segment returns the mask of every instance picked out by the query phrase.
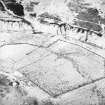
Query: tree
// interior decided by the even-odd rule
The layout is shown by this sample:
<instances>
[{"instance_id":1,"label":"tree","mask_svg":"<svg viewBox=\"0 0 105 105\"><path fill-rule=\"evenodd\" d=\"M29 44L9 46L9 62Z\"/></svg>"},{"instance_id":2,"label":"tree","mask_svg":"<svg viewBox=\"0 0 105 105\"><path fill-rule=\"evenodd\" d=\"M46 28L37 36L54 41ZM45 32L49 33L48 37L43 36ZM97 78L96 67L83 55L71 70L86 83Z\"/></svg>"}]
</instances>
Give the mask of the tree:
<instances>
[{"instance_id":1,"label":"tree","mask_svg":"<svg viewBox=\"0 0 105 105\"><path fill-rule=\"evenodd\" d=\"M19 16L9 9L7 7L5 3L4 4L4 0L0 0L0 2L4 8L7 13L15 18L17 18L21 19L21 21L25 23L31 27L34 34L35 33L36 33L33 25L32 22L29 22L31 21L26 18L22 16Z\"/></svg>"},{"instance_id":2,"label":"tree","mask_svg":"<svg viewBox=\"0 0 105 105\"><path fill-rule=\"evenodd\" d=\"M83 12L79 12L79 14L75 17L81 20L88 21L95 23L99 23L100 18L99 13L99 11L95 8L88 8L84 11Z\"/></svg>"},{"instance_id":3,"label":"tree","mask_svg":"<svg viewBox=\"0 0 105 105\"><path fill-rule=\"evenodd\" d=\"M70 10L78 13L79 12L83 9L87 8L89 5L87 2L86 4L84 0L70 0L70 3L69 1L68 6Z\"/></svg>"}]
</instances>

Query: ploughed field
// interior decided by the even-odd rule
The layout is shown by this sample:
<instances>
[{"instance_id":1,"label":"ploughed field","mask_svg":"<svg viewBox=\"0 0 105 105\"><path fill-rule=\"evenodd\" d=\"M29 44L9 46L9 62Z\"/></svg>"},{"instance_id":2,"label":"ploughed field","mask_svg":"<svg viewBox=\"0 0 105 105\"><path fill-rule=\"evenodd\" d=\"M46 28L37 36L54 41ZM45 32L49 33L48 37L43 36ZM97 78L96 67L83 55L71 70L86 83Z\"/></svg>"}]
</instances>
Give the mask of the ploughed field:
<instances>
[{"instance_id":1,"label":"ploughed field","mask_svg":"<svg viewBox=\"0 0 105 105\"><path fill-rule=\"evenodd\" d=\"M33 18L28 17L22 17L24 14L20 15L22 18L17 18L7 14L2 7L2 10L0 20L0 105L60 105L105 105L105 83L104 85L105 79L105 60L104 39L104 35L102 32L102 27L98 22L94 22L89 20L88 21L83 18L79 19L79 15L75 20L74 23L67 23L63 22L61 18L58 16L53 15L49 13L44 13L38 16ZM17 15L19 15L16 11L15 13ZM24 22L24 18L28 19L26 20ZM9 3L8 9L10 5ZM14 8L14 6L11 7Z\"/></svg>"}]
</instances>

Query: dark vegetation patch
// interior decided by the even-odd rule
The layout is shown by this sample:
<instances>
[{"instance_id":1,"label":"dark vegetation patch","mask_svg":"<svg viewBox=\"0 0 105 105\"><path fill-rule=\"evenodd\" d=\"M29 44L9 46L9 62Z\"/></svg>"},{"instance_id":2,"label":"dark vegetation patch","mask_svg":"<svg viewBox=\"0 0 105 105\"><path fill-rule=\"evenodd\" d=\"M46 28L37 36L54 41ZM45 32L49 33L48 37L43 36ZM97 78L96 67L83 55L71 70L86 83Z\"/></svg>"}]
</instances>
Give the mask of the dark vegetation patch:
<instances>
[{"instance_id":1,"label":"dark vegetation patch","mask_svg":"<svg viewBox=\"0 0 105 105\"><path fill-rule=\"evenodd\" d=\"M40 3L38 2L30 2L30 3L26 5L25 9L29 12L30 12L34 11L34 7Z\"/></svg>"},{"instance_id":2,"label":"dark vegetation patch","mask_svg":"<svg viewBox=\"0 0 105 105\"><path fill-rule=\"evenodd\" d=\"M5 11L4 7L3 6L1 2L0 4L0 11Z\"/></svg>"},{"instance_id":3,"label":"dark vegetation patch","mask_svg":"<svg viewBox=\"0 0 105 105\"><path fill-rule=\"evenodd\" d=\"M8 10L9 9L10 10L15 14L19 16L24 16L24 9L22 5L18 3L16 3L16 0L3 0L4 3ZM0 3L0 9L1 11L5 11L5 10L1 2Z\"/></svg>"},{"instance_id":4,"label":"dark vegetation patch","mask_svg":"<svg viewBox=\"0 0 105 105\"><path fill-rule=\"evenodd\" d=\"M40 23L47 24L54 23L58 23L62 21L60 17L58 15L50 14L46 12L44 13L43 13L40 15L39 16L38 21L39 19Z\"/></svg>"},{"instance_id":5,"label":"dark vegetation patch","mask_svg":"<svg viewBox=\"0 0 105 105\"><path fill-rule=\"evenodd\" d=\"M99 31L97 32L101 31L104 31L101 26L101 24L104 24L105 26L105 19L103 18L99 15L99 11L95 8L87 8L83 13L83 11L78 13L77 17L76 17L78 20L74 22L74 24L84 28L87 28L88 30Z\"/></svg>"},{"instance_id":6,"label":"dark vegetation patch","mask_svg":"<svg viewBox=\"0 0 105 105\"><path fill-rule=\"evenodd\" d=\"M10 3L6 4L6 5L9 10L13 11L13 13L19 16L24 16L24 9L22 5L17 3Z\"/></svg>"},{"instance_id":7,"label":"dark vegetation patch","mask_svg":"<svg viewBox=\"0 0 105 105\"><path fill-rule=\"evenodd\" d=\"M36 13L30 13L30 16L35 18L37 15Z\"/></svg>"},{"instance_id":8,"label":"dark vegetation patch","mask_svg":"<svg viewBox=\"0 0 105 105\"><path fill-rule=\"evenodd\" d=\"M102 30L103 27L101 27L101 24L105 25L105 18L101 17L100 13L99 15L99 10L97 8L93 8L92 9L91 4L85 2L85 0L70 0L68 4L67 5L70 11L72 11L76 13L77 13L79 14L75 17L79 20L75 22L75 24L80 26L81 27L94 30L95 31L105 31L104 29ZM81 20L83 21L78 21ZM92 22L94 23L91 23Z\"/></svg>"},{"instance_id":9,"label":"dark vegetation patch","mask_svg":"<svg viewBox=\"0 0 105 105\"><path fill-rule=\"evenodd\" d=\"M8 85L10 81L7 77L7 76L0 74L0 97L5 97L8 92L9 94L9 86Z\"/></svg>"},{"instance_id":10,"label":"dark vegetation patch","mask_svg":"<svg viewBox=\"0 0 105 105\"><path fill-rule=\"evenodd\" d=\"M75 21L74 24L75 25L85 28L89 30L97 31L98 32L102 31L102 29L100 25L97 25L93 23L82 21Z\"/></svg>"},{"instance_id":11,"label":"dark vegetation patch","mask_svg":"<svg viewBox=\"0 0 105 105\"><path fill-rule=\"evenodd\" d=\"M67 5L71 12L72 11L78 13L87 8L90 4L85 2L84 0L70 0L70 1Z\"/></svg>"},{"instance_id":12,"label":"dark vegetation patch","mask_svg":"<svg viewBox=\"0 0 105 105\"><path fill-rule=\"evenodd\" d=\"M36 99L32 97L27 97L24 101L22 105L39 105L37 99Z\"/></svg>"},{"instance_id":13,"label":"dark vegetation patch","mask_svg":"<svg viewBox=\"0 0 105 105\"><path fill-rule=\"evenodd\" d=\"M81 12L77 15L77 18L82 20L96 23L99 23L101 16L100 18L98 10L93 8L88 8L90 9L85 10L87 11Z\"/></svg>"},{"instance_id":14,"label":"dark vegetation patch","mask_svg":"<svg viewBox=\"0 0 105 105\"><path fill-rule=\"evenodd\" d=\"M3 0L5 4L6 3L16 3L16 0Z\"/></svg>"}]
</instances>

